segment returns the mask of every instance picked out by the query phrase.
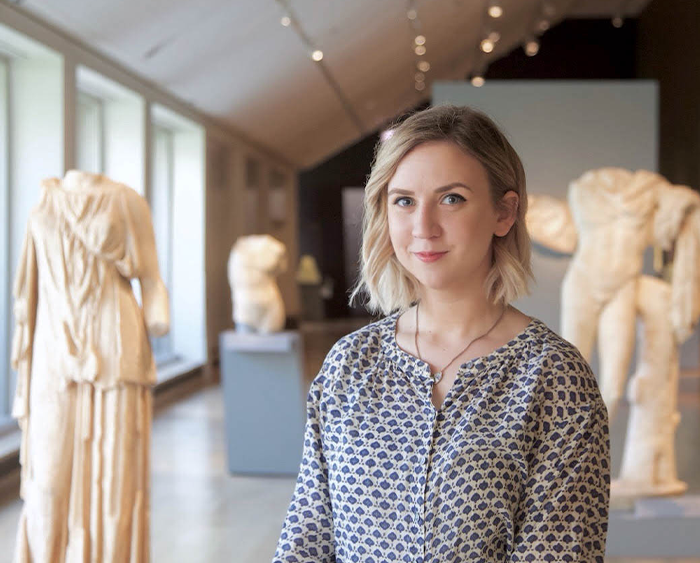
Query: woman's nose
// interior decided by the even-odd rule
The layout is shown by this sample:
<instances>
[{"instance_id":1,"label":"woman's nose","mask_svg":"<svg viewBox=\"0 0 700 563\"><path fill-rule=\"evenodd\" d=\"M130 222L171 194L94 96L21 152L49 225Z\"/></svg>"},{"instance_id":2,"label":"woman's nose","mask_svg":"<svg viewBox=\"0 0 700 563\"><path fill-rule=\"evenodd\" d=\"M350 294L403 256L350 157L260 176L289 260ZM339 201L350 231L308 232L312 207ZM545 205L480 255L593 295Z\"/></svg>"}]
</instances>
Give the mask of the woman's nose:
<instances>
[{"instance_id":1,"label":"woman's nose","mask_svg":"<svg viewBox=\"0 0 700 563\"><path fill-rule=\"evenodd\" d=\"M440 234L440 227L436 212L430 205L418 205L414 214L413 215L413 226L412 235L416 238L434 238Z\"/></svg>"}]
</instances>

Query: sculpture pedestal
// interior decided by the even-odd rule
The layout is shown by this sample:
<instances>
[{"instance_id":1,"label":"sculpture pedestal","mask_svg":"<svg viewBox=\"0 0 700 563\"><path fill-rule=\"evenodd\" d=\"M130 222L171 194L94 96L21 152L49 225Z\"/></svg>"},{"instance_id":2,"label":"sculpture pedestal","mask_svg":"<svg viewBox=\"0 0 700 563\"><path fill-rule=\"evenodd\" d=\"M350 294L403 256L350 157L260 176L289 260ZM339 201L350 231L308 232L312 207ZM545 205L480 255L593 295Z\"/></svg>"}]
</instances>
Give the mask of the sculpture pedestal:
<instances>
[{"instance_id":1,"label":"sculpture pedestal","mask_svg":"<svg viewBox=\"0 0 700 563\"><path fill-rule=\"evenodd\" d=\"M228 463L229 472L241 474L274 474L297 475L301 459L306 412L305 405L306 393L303 379L302 340L298 331L287 331L268 335L242 334L229 330L220 334L220 351L221 373L224 399Z\"/></svg>"},{"instance_id":2,"label":"sculpture pedestal","mask_svg":"<svg viewBox=\"0 0 700 563\"><path fill-rule=\"evenodd\" d=\"M697 469L700 465L700 450L695 446L700 440L700 411L697 407L697 391L700 387L700 372L695 371L681 374L679 388L693 391L682 393L678 405L681 418L676 437L678 456L678 475L688 486L687 493L679 496L630 498L629 496L615 494L611 499L609 526L605 559L614 557L636 559L696 558L700 552L700 475ZM630 423L629 411L633 406L623 399L617 416L610 425L612 475L618 475L624 455L624 445Z\"/></svg>"},{"instance_id":3,"label":"sculpture pedestal","mask_svg":"<svg viewBox=\"0 0 700 563\"><path fill-rule=\"evenodd\" d=\"M687 495L682 497L668 498L648 498L635 500L627 510L617 509L611 510L606 551L606 557L624 557L667 558L696 557L700 552L700 495Z\"/></svg>"}]
</instances>

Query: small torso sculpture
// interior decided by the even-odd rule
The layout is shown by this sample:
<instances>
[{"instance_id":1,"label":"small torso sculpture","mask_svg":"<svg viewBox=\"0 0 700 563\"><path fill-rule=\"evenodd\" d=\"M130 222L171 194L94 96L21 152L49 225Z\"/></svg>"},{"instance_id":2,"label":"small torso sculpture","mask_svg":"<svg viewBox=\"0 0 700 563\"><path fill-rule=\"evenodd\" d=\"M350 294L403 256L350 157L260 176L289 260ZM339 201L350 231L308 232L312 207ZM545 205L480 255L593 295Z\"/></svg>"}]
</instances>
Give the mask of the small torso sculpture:
<instances>
[{"instance_id":1,"label":"small torso sculpture","mask_svg":"<svg viewBox=\"0 0 700 563\"><path fill-rule=\"evenodd\" d=\"M24 500L14 558L15 563L42 563L98 561L149 562L151 387L157 377L147 331L156 337L167 333L169 325L168 295L159 273L151 216L146 201L131 189L99 175L70 171L63 180L54 178L43 181L41 200L30 215L14 288L15 331L11 364L19 371L13 413L22 428L21 460L21 495ZM141 281L143 308L139 307L129 281L133 277Z\"/></svg>"},{"instance_id":2,"label":"small torso sculpture","mask_svg":"<svg viewBox=\"0 0 700 563\"><path fill-rule=\"evenodd\" d=\"M700 195L686 186L674 186L657 174L642 170L635 172L617 168L604 168L588 172L570 184L567 204L549 196L532 195L528 199L528 229L534 241L558 251L573 254L562 288L562 336L578 347L585 358L590 359L597 333L600 368L601 391L612 421L622 394L633 351L637 316L641 319L643 327L636 370L630 381L627 394L631 410L620 478L612 482L612 496L665 495L683 493L688 486L677 479L674 440L680 415L676 409L678 385L678 346L688 338L700 315ZM652 244L674 252L673 271L670 283L641 273L645 248Z\"/></svg>"},{"instance_id":3,"label":"small torso sculpture","mask_svg":"<svg viewBox=\"0 0 700 563\"><path fill-rule=\"evenodd\" d=\"M283 243L268 235L252 235L239 238L232 248L228 263L228 277L231 290L233 309L233 318L237 332L248 332L269 333L281 331L285 324L285 313L284 304L275 277L287 269L286 249Z\"/></svg>"}]
</instances>

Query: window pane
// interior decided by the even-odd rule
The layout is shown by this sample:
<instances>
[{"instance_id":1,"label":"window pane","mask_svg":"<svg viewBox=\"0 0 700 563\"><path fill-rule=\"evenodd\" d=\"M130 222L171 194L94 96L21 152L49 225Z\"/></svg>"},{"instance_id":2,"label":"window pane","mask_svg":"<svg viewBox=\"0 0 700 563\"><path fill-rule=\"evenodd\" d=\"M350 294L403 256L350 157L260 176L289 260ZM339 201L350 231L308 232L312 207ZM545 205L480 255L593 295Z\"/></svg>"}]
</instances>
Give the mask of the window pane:
<instances>
[{"instance_id":1,"label":"window pane","mask_svg":"<svg viewBox=\"0 0 700 563\"><path fill-rule=\"evenodd\" d=\"M9 63L0 57L0 320L0 376L0 434L4 424L10 421L11 394L14 388L12 375L10 367L10 344L12 323L11 306L11 291L9 247L10 222L9 213L8 173L9 117L8 113L9 83L8 79L9 69Z\"/></svg>"},{"instance_id":2,"label":"window pane","mask_svg":"<svg viewBox=\"0 0 700 563\"><path fill-rule=\"evenodd\" d=\"M78 96L77 111L77 168L83 171L97 173L103 173L103 127L102 102L97 98L81 92Z\"/></svg>"},{"instance_id":3,"label":"window pane","mask_svg":"<svg viewBox=\"0 0 700 563\"><path fill-rule=\"evenodd\" d=\"M162 127L154 126L153 130L152 163L152 176L150 198L160 273L170 293L172 286L172 205L173 183L173 135L171 131ZM157 364L174 359L171 334L163 337L152 339L153 350Z\"/></svg>"}]
</instances>

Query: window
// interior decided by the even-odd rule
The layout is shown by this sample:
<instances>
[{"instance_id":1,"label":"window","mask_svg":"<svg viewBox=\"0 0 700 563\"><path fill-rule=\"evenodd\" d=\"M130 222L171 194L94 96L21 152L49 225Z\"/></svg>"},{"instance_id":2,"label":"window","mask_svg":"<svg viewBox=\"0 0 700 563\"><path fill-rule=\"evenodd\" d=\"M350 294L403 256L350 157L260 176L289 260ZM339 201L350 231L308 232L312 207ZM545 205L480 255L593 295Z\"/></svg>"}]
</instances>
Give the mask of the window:
<instances>
[{"instance_id":1,"label":"window","mask_svg":"<svg viewBox=\"0 0 700 563\"><path fill-rule=\"evenodd\" d=\"M76 164L78 169L86 172L97 173L103 173L105 157L104 152L104 111L102 99L83 92L78 93L76 133L77 131L77 145Z\"/></svg>"},{"instance_id":2,"label":"window","mask_svg":"<svg viewBox=\"0 0 700 563\"><path fill-rule=\"evenodd\" d=\"M60 175L63 169L64 145L63 116L64 107L63 98L64 87L63 60L60 54L5 26L0 24L0 434L17 427L10 416L17 374L10 367L11 347L14 325L12 286L20 259L28 218L40 195L40 182L45 178Z\"/></svg>"},{"instance_id":3,"label":"window","mask_svg":"<svg viewBox=\"0 0 700 563\"><path fill-rule=\"evenodd\" d=\"M9 313L11 304L11 287L9 253L9 238L10 234L8 174L9 130L9 60L0 56L0 226L0 359L0 430L10 422L11 394L13 387L10 366L10 345L12 317Z\"/></svg>"},{"instance_id":4,"label":"window","mask_svg":"<svg viewBox=\"0 0 700 563\"><path fill-rule=\"evenodd\" d=\"M196 366L207 362L205 264L205 170L206 138L203 126L159 104L151 104L150 109L150 121L151 125L150 146L151 170L148 195L153 221L161 275L168 290L170 302L170 331L165 338L152 341L158 368L159 382L168 379L172 372L185 366Z\"/></svg>"},{"instance_id":5,"label":"window","mask_svg":"<svg viewBox=\"0 0 700 563\"><path fill-rule=\"evenodd\" d=\"M144 178L145 158L144 142L145 101L139 94L85 66L79 65L76 71L76 83L77 91L75 131L76 135L76 160L75 167L86 172L104 174L113 180L127 185L143 196L145 192Z\"/></svg>"},{"instance_id":6,"label":"window","mask_svg":"<svg viewBox=\"0 0 700 563\"><path fill-rule=\"evenodd\" d=\"M152 132L152 172L150 196L150 200L160 272L168 291L172 292L172 251L173 229L173 195L174 161L173 132L165 127L154 125ZM162 364L175 358L172 336L172 332L162 337L153 338L152 342L155 359L157 364Z\"/></svg>"}]
</instances>

